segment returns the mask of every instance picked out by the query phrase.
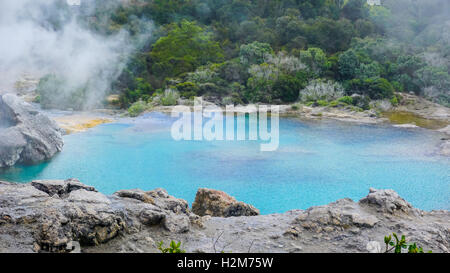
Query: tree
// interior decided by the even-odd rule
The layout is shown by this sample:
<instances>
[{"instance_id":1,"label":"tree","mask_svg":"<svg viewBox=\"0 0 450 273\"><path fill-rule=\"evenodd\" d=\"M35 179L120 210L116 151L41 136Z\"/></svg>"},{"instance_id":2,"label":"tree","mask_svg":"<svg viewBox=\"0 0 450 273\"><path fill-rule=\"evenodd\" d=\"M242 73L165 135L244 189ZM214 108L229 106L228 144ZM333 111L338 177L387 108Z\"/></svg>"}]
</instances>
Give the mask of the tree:
<instances>
[{"instance_id":1,"label":"tree","mask_svg":"<svg viewBox=\"0 0 450 273\"><path fill-rule=\"evenodd\" d=\"M356 70L357 70L360 64L358 57L355 51L351 49L350 49L339 56L338 64L339 70L340 75L343 80L349 80L355 78L356 74Z\"/></svg>"},{"instance_id":2,"label":"tree","mask_svg":"<svg viewBox=\"0 0 450 273\"><path fill-rule=\"evenodd\" d=\"M284 102L291 103L289 102L294 102L298 99L300 90L304 88L305 84L295 77L285 74L281 74L275 82L272 88L273 90L273 99L279 99Z\"/></svg>"},{"instance_id":3,"label":"tree","mask_svg":"<svg viewBox=\"0 0 450 273\"><path fill-rule=\"evenodd\" d=\"M368 11L366 8L366 0L349 0L345 5L342 10L343 15L348 19L354 21L365 18L368 16Z\"/></svg>"},{"instance_id":4,"label":"tree","mask_svg":"<svg viewBox=\"0 0 450 273\"><path fill-rule=\"evenodd\" d=\"M168 35L159 39L155 44L150 54L152 64L152 72L158 74L161 78L178 76L187 72L194 71L198 66L203 65L209 62L217 62L223 60L223 54L219 44L211 39L211 35L194 22L184 20L179 24L172 24Z\"/></svg>"},{"instance_id":5,"label":"tree","mask_svg":"<svg viewBox=\"0 0 450 273\"><path fill-rule=\"evenodd\" d=\"M254 42L250 44L242 45L240 48L240 58L242 63L246 65L259 64L263 63L264 62L267 55L273 53L273 50L270 45L266 43Z\"/></svg>"},{"instance_id":6,"label":"tree","mask_svg":"<svg viewBox=\"0 0 450 273\"><path fill-rule=\"evenodd\" d=\"M245 99L249 102L258 102L271 103L274 98L272 91L272 87L277 80L280 72L275 66L264 63L260 65L252 65L249 71L251 76L248 80L247 85L247 89L245 93Z\"/></svg>"},{"instance_id":7,"label":"tree","mask_svg":"<svg viewBox=\"0 0 450 273\"><path fill-rule=\"evenodd\" d=\"M312 47L307 50L303 51L300 52L300 60L308 66L310 70L318 76L322 75L326 70L330 68L330 63L328 62L326 54L324 53L322 49Z\"/></svg>"},{"instance_id":8,"label":"tree","mask_svg":"<svg viewBox=\"0 0 450 273\"><path fill-rule=\"evenodd\" d=\"M353 24L348 20L344 18L339 20L334 20L329 18L323 17L317 17L305 30L305 35L307 38L309 43L324 50L329 53L334 53L347 50L350 46L350 42L356 33Z\"/></svg>"},{"instance_id":9,"label":"tree","mask_svg":"<svg viewBox=\"0 0 450 273\"><path fill-rule=\"evenodd\" d=\"M393 97L394 93L394 89L392 85L386 79L382 78L378 78L374 79L368 79L364 81L364 83L366 90L367 95L372 99L389 99Z\"/></svg>"}]
</instances>

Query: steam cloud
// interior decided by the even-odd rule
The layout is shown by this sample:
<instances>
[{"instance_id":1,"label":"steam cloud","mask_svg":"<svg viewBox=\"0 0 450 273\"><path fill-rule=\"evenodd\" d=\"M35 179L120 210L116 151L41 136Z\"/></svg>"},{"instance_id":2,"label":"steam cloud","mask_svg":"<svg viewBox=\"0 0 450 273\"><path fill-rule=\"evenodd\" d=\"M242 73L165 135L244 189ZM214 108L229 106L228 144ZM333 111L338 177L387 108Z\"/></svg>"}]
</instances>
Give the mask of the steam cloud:
<instances>
[{"instance_id":1,"label":"steam cloud","mask_svg":"<svg viewBox=\"0 0 450 273\"><path fill-rule=\"evenodd\" d=\"M54 73L65 79L66 85L60 92L69 92L79 87L87 87L87 98L84 108L89 108L94 106L103 99L113 80L118 77L125 64L128 55L132 53L139 45L136 39L131 42L129 34L123 30L112 36L106 37L92 32L83 27L76 19L76 14L79 6L70 4L76 4L80 1L52 0L0 0L0 35L1 39L0 48L0 93L13 91L15 82L25 74L29 74L36 78L50 73ZM144 22L149 30L144 32L148 36L151 29L151 22Z\"/></svg>"}]
</instances>

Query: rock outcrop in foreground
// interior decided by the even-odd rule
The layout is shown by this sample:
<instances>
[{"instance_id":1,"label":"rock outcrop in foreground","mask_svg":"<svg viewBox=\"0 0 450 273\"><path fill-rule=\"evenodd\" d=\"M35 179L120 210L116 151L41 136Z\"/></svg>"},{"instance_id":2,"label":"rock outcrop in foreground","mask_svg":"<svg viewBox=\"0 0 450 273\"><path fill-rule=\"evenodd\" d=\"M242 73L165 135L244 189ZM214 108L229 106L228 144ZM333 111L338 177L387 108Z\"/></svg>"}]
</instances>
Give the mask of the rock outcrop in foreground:
<instances>
[{"instance_id":1,"label":"rock outcrop in foreground","mask_svg":"<svg viewBox=\"0 0 450 273\"><path fill-rule=\"evenodd\" d=\"M446 211L425 212L414 208L392 190L379 190L371 189L369 195L356 203L349 199L343 199L328 205L315 207L305 210L296 210L281 214L233 217L226 218L206 216L202 217L191 212L186 201L170 196L163 188L151 191L133 190L122 190L110 196L103 195L94 188L83 184L79 180L71 179L64 181L34 181L28 184L19 184L0 182L0 252L69 252L81 245L81 252L157 252L157 242L180 241L187 252L326 252L367 252L367 248L376 249L377 241L382 245L384 236L393 232L406 235L408 240L416 242L426 250L437 252L448 252L450 247L450 213ZM230 202L234 199L226 197Z\"/></svg>"},{"instance_id":2,"label":"rock outcrop in foreground","mask_svg":"<svg viewBox=\"0 0 450 273\"><path fill-rule=\"evenodd\" d=\"M222 191L210 189L200 188L197 192L195 200L192 206L192 211L196 214L200 216L208 216L222 217L245 216L254 216L260 214L259 210L251 205L239 202L234 198Z\"/></svg>"},{"instance_id":3,"label":"rock outcrop in foreground","mask_svg":"<svg viewBox=\"0 0 450 273\"><path fill-rule=\"evenodd\" d=\"M63 143L60 130L56 123L37 111L29 104L23 101L13 94L6 94L0 97L0 168L9 167L19 163L34 163L49 159L62 149Z\"/></svg>"}]
</instances>

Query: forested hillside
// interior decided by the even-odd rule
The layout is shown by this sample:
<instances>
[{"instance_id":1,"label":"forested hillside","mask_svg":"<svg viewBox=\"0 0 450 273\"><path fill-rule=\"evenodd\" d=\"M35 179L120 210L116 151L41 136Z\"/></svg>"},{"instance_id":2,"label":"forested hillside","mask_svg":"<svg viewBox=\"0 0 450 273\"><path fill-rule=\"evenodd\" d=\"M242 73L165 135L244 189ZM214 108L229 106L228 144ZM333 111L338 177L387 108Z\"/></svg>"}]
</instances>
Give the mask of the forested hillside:
<instances>
[{"instance_id":1,"label":"forested hillside","mask_svg":"<svg viewBox=\"0 0 450 273\"><path fill-rule=\"evenodd\" d=\"M198 95L220 104L265 103L288 103L299 101L324 105L338 101L366 109L370 100L385 99L397 104L396 92L412 92L444 105L450 106L450 4L448 0L381 0L382 6L370 6L363 0L134 0L119 2L98 0L82 4L77 19L87 27L102 35L113 35L125 29L141 40L144 34L144 42L137 52L131 56L121 74L111 86L111 94L120 94L120 106L128 107L136 101L151 102L155 100L164 105L174 105L179 97L188 100ZM152 22L153 26L150 34L141 22ZM41 80L41 86L47 86L52 77Z\"/></svg>"}]
</instances>

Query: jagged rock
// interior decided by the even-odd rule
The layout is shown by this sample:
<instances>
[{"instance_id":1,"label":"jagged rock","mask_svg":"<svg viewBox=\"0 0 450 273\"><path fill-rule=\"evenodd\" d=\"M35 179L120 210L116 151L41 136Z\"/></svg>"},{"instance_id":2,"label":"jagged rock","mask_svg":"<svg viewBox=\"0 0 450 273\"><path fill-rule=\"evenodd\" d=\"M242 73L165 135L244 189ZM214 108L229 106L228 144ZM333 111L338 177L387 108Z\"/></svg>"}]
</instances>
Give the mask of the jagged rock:
<instances>
[{"instance_id":1,"label":"jagged rock","mask_svg":"<svg viewBox=\"0 0 450 273\"><path fill-rule=\"evenodd\" d=\"M360 200L359 203L374 207L379 211L388 213L393 214L398 212L408 214L413 213L417 213L417 209L413 209L412 205L399 196L395 191L391 190L379 190L371 188L368 196Z\"/></svg>"},{"instance_id":2,"label":"jagged rock","mask_svg":"<svg viewBox=\"0 0 450 273\"><path fill-rule=\"evenodd\" d=\"M143 210L142 210L139 217L142 223L146 225L155 225L160 224L163 219L165 219L166 215L162 211L158 211L154 210L145 209Z\"/></svg>"},{"instance_id":3,"label":"jagged rock","mask_svg":"<svg viewBox=\"0 0 450 273\"><path fill-rule=\"evenodd\" d=\"M69 179L67 180L36 180L31 182L31 185L35 187L35 188L48 194L51 196L57 195L61 197L70 193L70 192L82 189L89 191L97 191L94 187L87 186L83 184L77 179Z\"/></svg>"},{"instance_id":4,"label":"jagged rock","mask_svg":"<svg viewBox=\"0 0 450 273\"><path fill-rule=\"evenodd\" d=\"M192 206L192 211L196 214L200 216L211 215L209 216L220 217L243 216L250 216L259 215L259 210L250 205L240 202L238 202L235 198L230 196L224 192L216 190L202 188L197 191L195 200Z\"/></svg>"},{"instance_id":5,"label":"jagged rock","mask_svg":"<svg viewBox=\"0 0 450 273\"><path fill-rule=\"evenodd\" d=\"M225 209L224 213L224 217L243 216L255 216L260 214L259 210L257 209L253 206L252 205L241 202L237 202L237 203L232 204L227 208Z\"/></svg>"},{"instance_id":6,"label":"jagged rock","mask_svg":"<svg viewBox=\"0 0 450 273\"><path fill-rule=\"evenodd\" d=\"M6 94L0 97L0 168L9 167L19 163L34 163L49 159L62 150L63 142L60 130L56 123L37 111L29 104L23 101L13 94Z\"/></svg>"},{"instance_id":7,"label":"jagged rock","mask_svg":"<svg viewBox=\"0 0 450 273\"><path fill-rule=\"evenodd\" d=\"M154 205L164 210L167 210L177 214L187 214L190 212L188 203L186 200L180 199L174 197L169 195L166 190L160 188L158 189L154 189L156 190L145 192L154 199Z\"/></svg>"},{"instance_id":8,"label":"jagged rock","mask_svg":"<svg viewBox=\"0 0 450 273\"><path fill-rule=\"evenodd\" d=\"M117 196L125 198L129 198L138 200L143 202L146 203L154 204L154 202L153 198L148 195L148 194L141 190L136 189L134 190L122 190L115 193Z\"/></svg>"}]
</instances>

